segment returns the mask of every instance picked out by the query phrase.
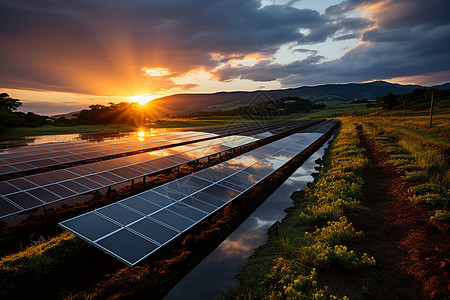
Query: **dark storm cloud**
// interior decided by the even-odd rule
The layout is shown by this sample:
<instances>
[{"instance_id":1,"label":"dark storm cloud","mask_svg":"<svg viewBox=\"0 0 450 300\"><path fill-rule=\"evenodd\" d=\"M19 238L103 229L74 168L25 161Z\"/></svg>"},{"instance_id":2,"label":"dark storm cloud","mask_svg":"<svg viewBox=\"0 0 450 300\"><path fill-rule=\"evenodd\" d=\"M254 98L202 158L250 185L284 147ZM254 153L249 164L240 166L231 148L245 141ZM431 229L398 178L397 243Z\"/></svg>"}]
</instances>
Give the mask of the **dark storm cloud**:
<instances>
[{"instance_id":1,"label":"dark storm cloud","mask_svg":"<svg viewBox=\"0 0 450 300\"><path fill-rule=\"evenodd\" d=\"M345 34L347 35L338 36L333 38L333 40L338 41L344 40L353 39L359 38L359 35L355 34Z\"/></svg>"},{"instance_id":2,"label":"dark storm cloud","mask_svg":"<svg viewBox=\"0 0 450 300\"><path fill-rule=\"evenodd\" d=\"M262 65L258 64L253 67L224 67L217 71L217 76L223 80L228 80L234 77L258 80L260 73L264 73L264 80L280 80L284 86L295 86L303 84L315 84L327 82L345 82L354 81L359 82L369 80L423 75L450 71L450 1L440 0L427 1L409 0L375 1L345 1L338 5L328 8L325 14L334 19L341 19L342 13L364 8L368 9L375 26L362 32L361 43L339 58L331 61L318 61L318 57L313 56L301 61L297 61L287 64L266 63ZM335 41L356 37L355 32L334 37ZM364 22L356 21L353 28L363 28L357 23L364 24ZM350 21L346 19L341 24Z\"/></svg>"},{"instance_id":3,"label":"dark storm cloud","mask_svg":"<svg viewBox=\"0 0 450 300\"><path fill-rule=\"evenodd\" d=\"M151 84L158 84L167 89L174 85L170 78L200 68L210 71L222 63L251 54L271 56L285 43L310 44L322 42L344 27L311 9L296 9L290 5L296 1L283 5L273 5L262 7L258 0L223 0L219 1L199 0L195 1L175 0L170 1L74 0L65 1L53 0L1 0L0 5L0 64L0 81L3 87L59 90L64 91L99 94L112 94L120 86L143 86L148 78L142 78L142 67L167 67L171 75L152 79ZM212 57L220 54L221 60ZM94 84L98 79L101 83Z\"/></svg>"},{"instance_id":4,"label":"dark storm cloud","mask_svg":"<svg viewBox=\"0 0 450 300\"><path fill-rule=\"evenodd\" d=\"M63 91L101 95L131 95L143 87L149 90L170 89L177 85L171 79L199 69L214 73L218 79L225 81L235 78L242 78L260 81L280 80L285 85L312 83L359 81L396 76L416 75L422 72L437 72L449 69L448 25L450 0L419 1L415 0L392 0L372 11L372 18L349 17L344 14L380 1L347 0L329 8L322 14L314 10L291 7L297 0L284 5L271 5L262 7L258 0L194 0L149 1L139 0L65 0L0 0L0 87ZM333 40L345 40L359 37L365 42L335 61L325 61L324 57L313 51L306 59L282 65L274 63L270 58L284 45L289 44L291 48ZM229 62L244 59L248 54L264 58L252 66L232 66ZM151 68L162 67L169 71L157 77L144 76L143 67ZM188 84L180 88L192 88L196 85Z\"/></svg>"}]
</instances>

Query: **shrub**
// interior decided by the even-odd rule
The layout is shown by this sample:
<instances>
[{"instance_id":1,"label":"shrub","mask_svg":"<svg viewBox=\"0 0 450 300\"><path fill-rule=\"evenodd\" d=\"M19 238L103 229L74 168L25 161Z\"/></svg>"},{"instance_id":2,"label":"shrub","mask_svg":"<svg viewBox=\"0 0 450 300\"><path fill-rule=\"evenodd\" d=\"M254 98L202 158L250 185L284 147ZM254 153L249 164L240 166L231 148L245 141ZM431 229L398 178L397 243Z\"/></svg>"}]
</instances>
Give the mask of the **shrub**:
<instances>
[{"instance_id":1,"label":"shrub","mask_svg":"<svg viewBox=\"0 0 450 300\"><path fill-rule=\"evenodd\" d=\"M409 192L414 194L417 195L423 195L433 193L445 195L448 193L445 187L442 186L437 184L425 183L426 184L422 184L410 187L408 190Z\"/></svg>"},{"instance_id":2,"label":"shrub","mask_svg":"<svg viewBox=\"0 0 450 300\"><path fill-rule=\"evenodd\" d=\"M429 178L428 172L424 171L413 171L411 172L407 172L406 176L404 177L405 179L406 180L410 182L426 182Z\"/></svg>"},{"instance_id":3,"label":"shrub","mask_svg":"<svg viewBox=\"0 0 450 300\"><path fill-rule=\"evenodd\" d=\"M433 216L430 217L431 220L439 221L448 222L450 221L450 212L446 210L436 210L434 216Z\"/></svg>"},{"instance_id":4,"label":"shrub","mask_svg":"<svg viewBox=\"0 0 450 300\"><path fill-rule=\"evenodd\" d=\"M349 222L347 218L344 216L337 221L329 221L325 227L316 229L312 234L315 235L315 239L320 242L329 244L330 245L336 245L341 243L343 244L347 244L363 236L363 232L354 230L353 224Z\"/></svg>"}]
</instances>

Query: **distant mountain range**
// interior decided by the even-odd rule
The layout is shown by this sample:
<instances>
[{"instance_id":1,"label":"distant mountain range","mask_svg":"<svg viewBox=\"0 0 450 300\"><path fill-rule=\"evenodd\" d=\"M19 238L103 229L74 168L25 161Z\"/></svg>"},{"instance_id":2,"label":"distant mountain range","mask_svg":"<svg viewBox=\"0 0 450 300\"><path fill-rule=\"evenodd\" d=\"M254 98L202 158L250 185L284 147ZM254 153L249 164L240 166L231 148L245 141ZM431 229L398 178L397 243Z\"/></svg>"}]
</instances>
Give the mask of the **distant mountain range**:
<instances>
[{"instance_id":1,"label":"distant mountain range","mask_svg":"<svg viewBox=\"0 0 450 300\"><path fill-rule=\"evenodd\" d=\"M273 100L289 96L297 96L303 98L309 99L313 102L317 103L321 102L327 105L335 105L341 103L347 103L357 99L371 99L389 94L402 94L410 92L418 88L427 88L450 89L450 83L436 86L405 85L395 84L383 81L375 81L368 83L330 84L314 86L306 86L295 88L272 90L260 90L248 92L244 91L227 92L207 93L179 94L158 98L148 103L148 105L159 112L161 116L168 114L171 115L179 115L202 111L229 110L242 106L252 105L269 100ZM71 115L80 111L66 113L68 114L57 115L57 117L63 116L71 119Z\"/></svg>"},{"instance_id":2,"label":"distant mountain range","mask_svg":"<svg viewBox=\"0 0 450 300\"><path fill-rule=\"evenodd\" d=\"M232 109L240 106L251 105L265 101L277 99L289 96L296 96L309 99L316 103L321 102L329 105L352 102L355 99L369 99L386 95L389 93L398 94L402 94L410 92L418 88L431 88L426 86L414 85L406 85L394 84L383 81L375 81L368 83L330 84L314 86L305 86L297 88L282 89L276 90L261 90L249 92L238 91L234 92L220 92L208 94L204 93L194 94L179 94L158 98L150 102L148 105L157 108L161 114L165 114L176 115L201 111L226 110ZM431 87L439 89L450 89L450 82L442 85Z\"/></svg>"}]
</instances>

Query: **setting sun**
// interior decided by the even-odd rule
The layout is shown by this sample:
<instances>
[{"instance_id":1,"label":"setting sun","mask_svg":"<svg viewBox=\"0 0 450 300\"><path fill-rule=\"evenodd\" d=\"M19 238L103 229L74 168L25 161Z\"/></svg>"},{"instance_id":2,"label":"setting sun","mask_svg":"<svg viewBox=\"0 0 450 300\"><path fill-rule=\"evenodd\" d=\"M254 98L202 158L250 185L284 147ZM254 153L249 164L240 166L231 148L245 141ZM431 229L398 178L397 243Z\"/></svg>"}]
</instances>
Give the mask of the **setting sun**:
<instances>
[{"instance_id":1,"label":"setting sun","mask_svg":"<svg viewBox=\"0 0 450 300\"><path fill-rule=\"evenodd\" d=\"M146 95L137 95L133 96L127 97L131 102L136 102L142 105L143 105L153 100L154 98L154 97Z\"/></svg>"}]
</instances>

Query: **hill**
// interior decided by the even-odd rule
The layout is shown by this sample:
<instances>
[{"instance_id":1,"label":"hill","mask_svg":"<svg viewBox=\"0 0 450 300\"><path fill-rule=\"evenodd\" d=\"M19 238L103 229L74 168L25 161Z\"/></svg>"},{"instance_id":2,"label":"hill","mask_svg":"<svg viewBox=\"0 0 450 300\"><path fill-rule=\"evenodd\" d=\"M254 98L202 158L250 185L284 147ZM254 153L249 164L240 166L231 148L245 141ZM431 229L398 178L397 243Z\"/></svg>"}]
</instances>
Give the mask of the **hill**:
<instances>
[{"instance_id":1,"label":"hill","mask_svg":"<svg viewBox=\"0 0 450 300\"><path fill-rule=\"evenodd\" d=\"M402 94L410 92L418 88L425 88L419 85L406 85L394 84L383 81L376 81L368 83L330 84L314 86L305 86L297 88L246 92L241 91L231 92L220 92L208 94L179 94L158 98L148 103L153 107L158 107L162 114L184 114L199 111L230 110L245 105L251 105L270 100L285 97L297 97L309 99L315 103L321 102L328 105L332 104L347 103L357 98L363 98L367 99L374 98L386 95L390 93L397 94ZM447 84L439 86L435 86L435 88L446 88Z\"/></svg>"},{"instance_id":2,"label":"hill","mask_svg":"<svg viewBox=\"0 0 450 300\"><path fill-rule=\"evenodd\" d=\"M63 117L67 119L69 119L73 118L75 114L79 113L81 111L74 111L72 112L71 112L63 114L52 115L51 117L57 119Z\"/></svg>"},{"instance_id":3,"label":"hill","mask_svg":"<svg viewBox=\"0 0 450 300\"><path fill-rule=\"evenodd\" d=\"M391 93L379 98L379 102L385 109L396 110L402 110L404 105L407 110L416 111L430 110L430 105L431 93L434 92L434 109L446 109L450 108L450 89L425 88L419 88L421 89L416 89L412 92L399 95L391 94ZM445 87L449 85L441 85Z\"/></svg>"}]
</instances>

